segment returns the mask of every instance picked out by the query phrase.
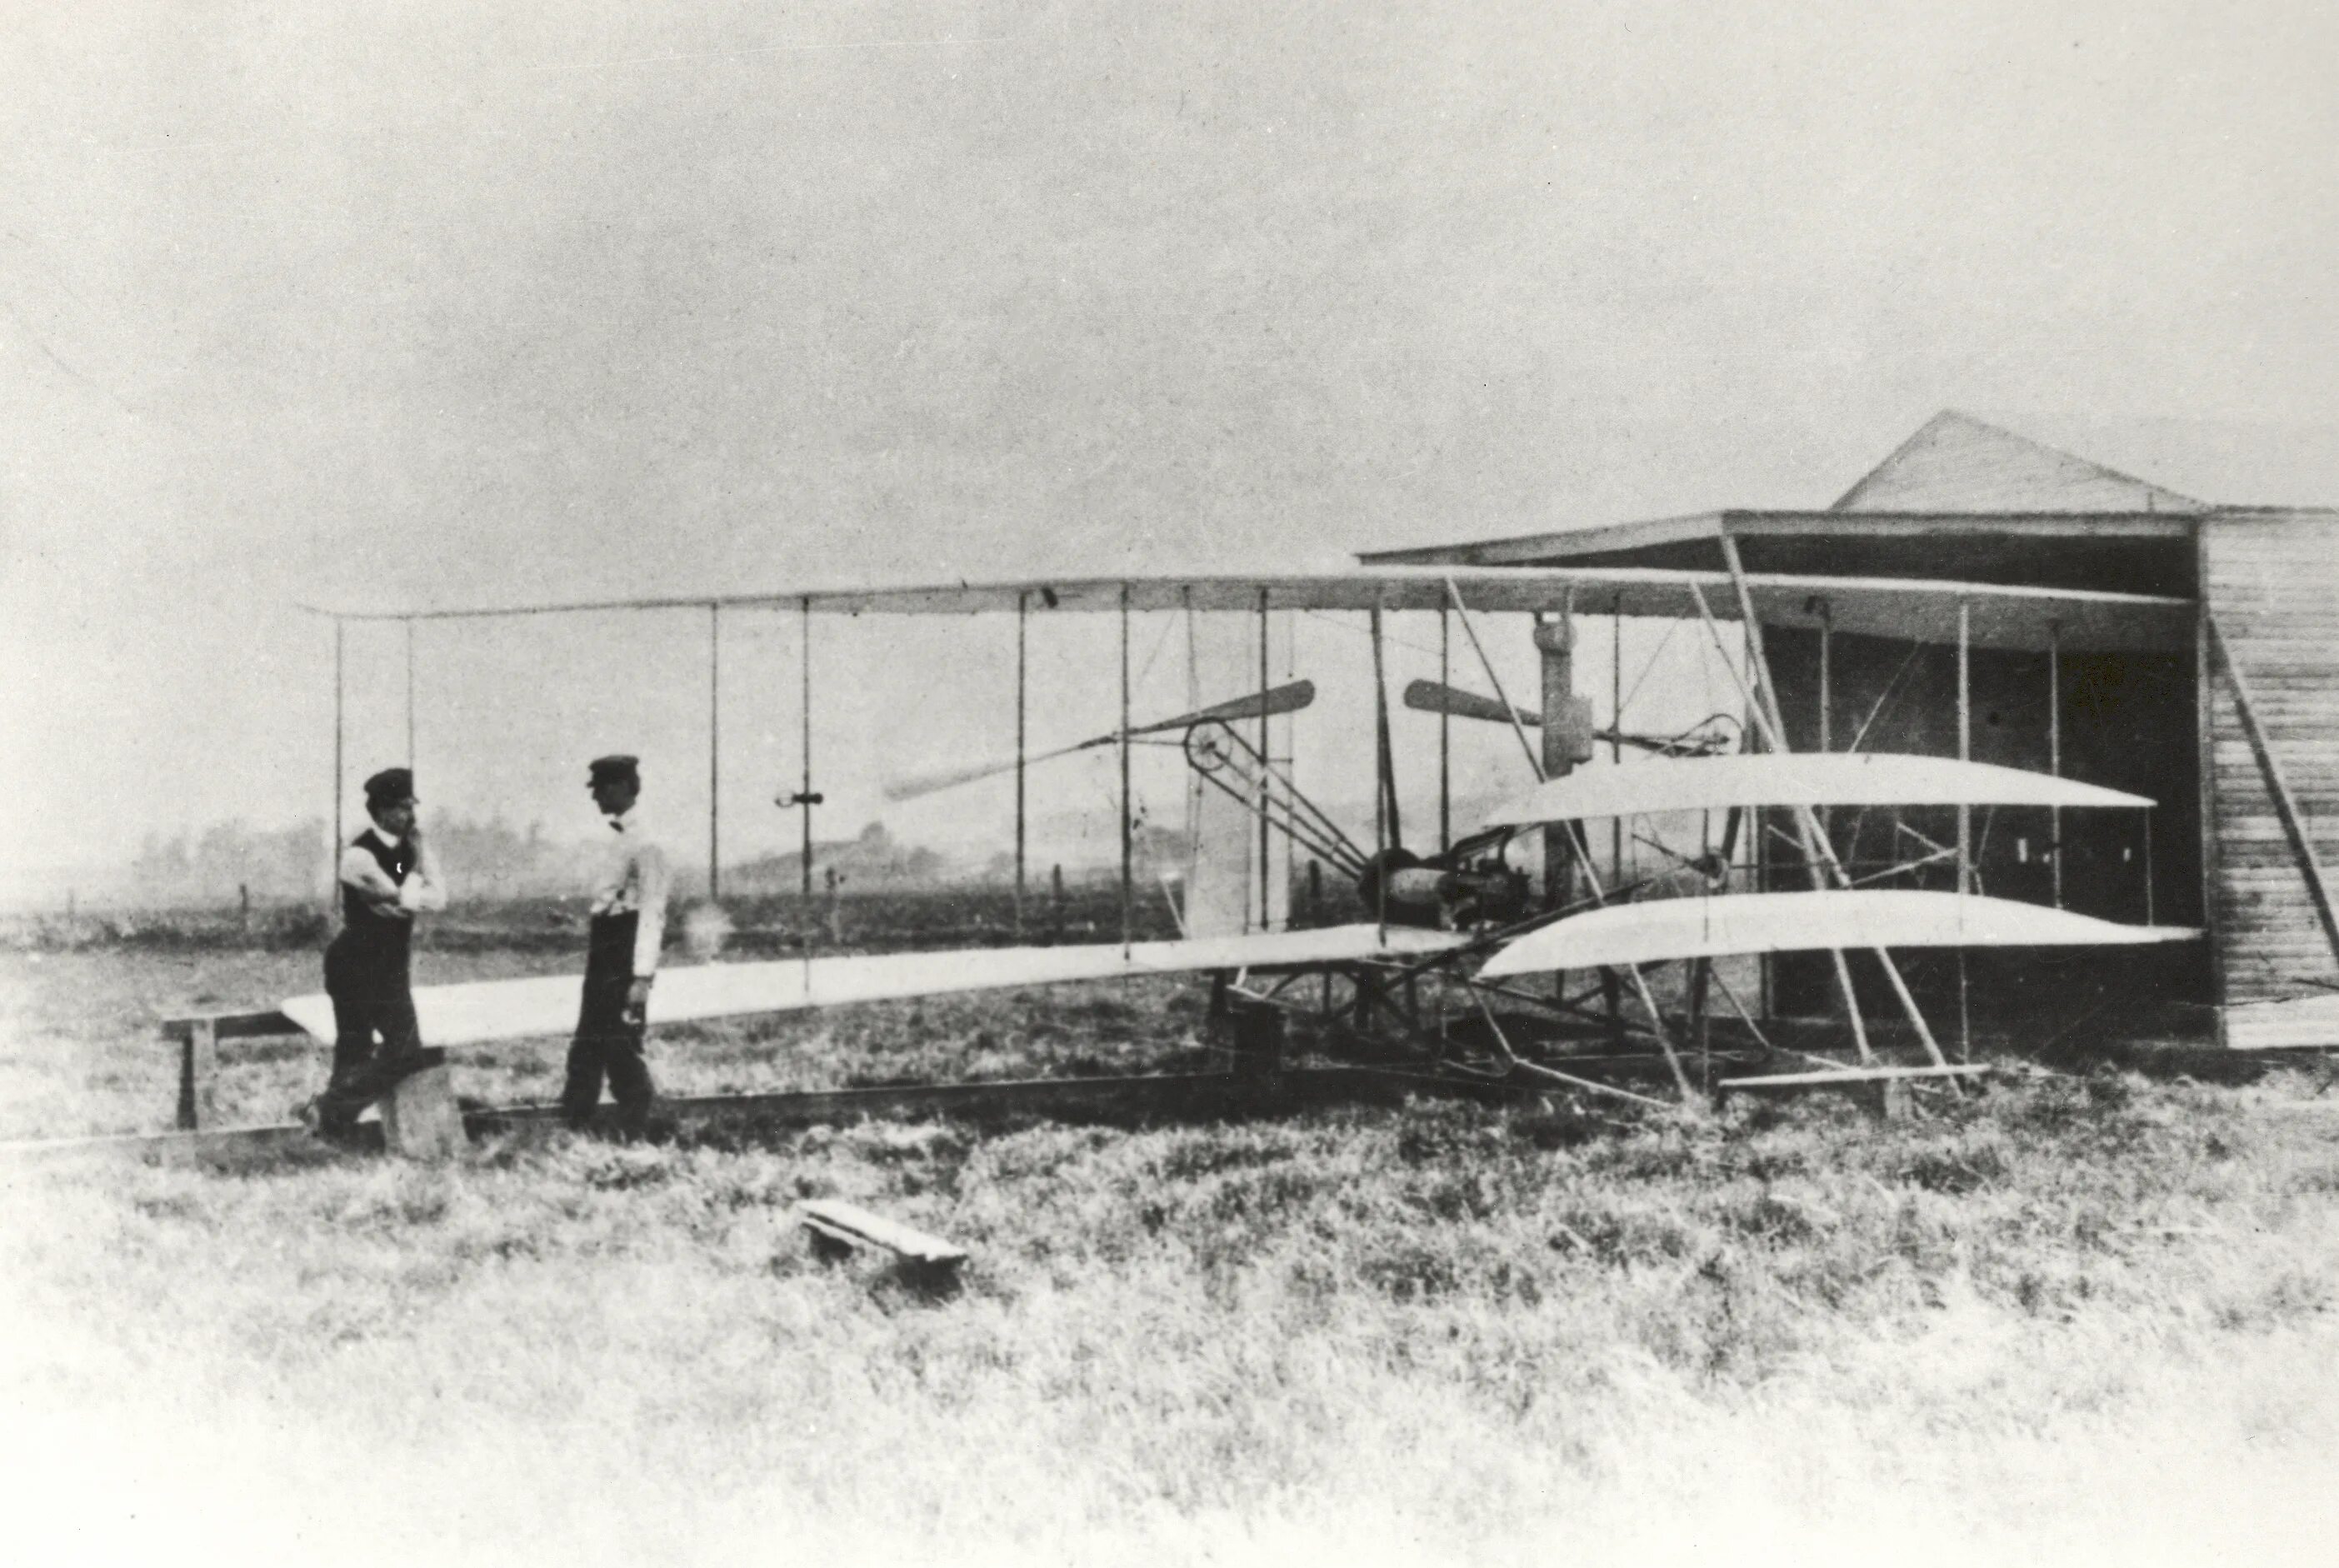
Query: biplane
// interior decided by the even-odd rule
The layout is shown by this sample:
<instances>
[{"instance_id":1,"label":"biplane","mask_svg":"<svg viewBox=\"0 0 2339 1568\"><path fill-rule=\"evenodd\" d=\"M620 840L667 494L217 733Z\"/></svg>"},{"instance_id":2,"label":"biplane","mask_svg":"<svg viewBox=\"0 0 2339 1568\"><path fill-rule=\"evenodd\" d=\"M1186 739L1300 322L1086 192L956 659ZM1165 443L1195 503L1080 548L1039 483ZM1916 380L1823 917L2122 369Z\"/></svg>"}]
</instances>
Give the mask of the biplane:
<instances>
[{"instance_id":1,"label":"biplane","mask_svg":"<svg viewBox=\"0 0 2339 1568\"><path fill-rule=\"evenodd\" d=\"M1989 648L2129 649L2170 646L2193 636L2194 606L2172 596L1950 581L1749 573L1728 547L1722 569L1374 567L1311 575L1118 577L547 604L345 616L408 621L619 610L794 610L810 631L821 616L1012 616L1017 646L1014 750L998 761L925 766L893 781L891 798L911 800L1012 774L1018 889L1023 883L1027 774L1055 757L1109 751L1118 759L1120 941L916 951L667 966L649 1007L653 1024L996 989L1186 973L1210 980L1215 1021L1303 1021L1327 1050L1398 1073L1652 1099L1628 1064L1662 1076L1683 1103L1702 1099L1686 1063L1694 1045L1711 1083L1712 996L1719 992L1759 1059L1780 1055L1721 961L1792 952L1827 955L1853 1060L1801 1051L1834 1074L1881 1070L1851 957L1884 984L1930 1070L1957 1073L1895 955L1910 950L2109 949L2186 941L2198 932L2153 922L2148 852L2133 921L1985 891L1971 839L1975 812L2148 813L2154 802L2132 792L1963 757L1791 749L1762 631L1825 616L1832 632ZM1402 705L1437 716L1440 781L1454 718L1507 727L1524 756L1515 796L1456 836L1443 797L1436 843L1404 834L1383 624L1401 614L1438 617L1442 679L1409 684ZM1290 751L1301 728L1330 724L1309 678L1273 679L1265 650L1271 618L1297 612L1357 618L1372 649L1373 821L1354 821L1299 787ZM1633 732L1618 697L1603 724L1572 676L1577 616L1681 622L1711 639L1737 685L1733 707L1670 734ZM1118 618L1120 713L1081 741L1028 748L1025 637L1035 618L1086 615ZM1199 803L1174 940L1139 939L1131 754L1145 744L1176 748ZM1169 719L1132 711L1130 623L1157 615L1239 616L1258 628L1256 675L1238 645L1214 662L1240 683ZM568 976L417 988L423 1037L437 1047L565 1034L576 1020L578 978ZM1525 617L1543 676L1539 705L1514 704L1487 646L1503 617ZM1602 870L1586 823L1631 820L1659 868L1628 875L1621 852ZM1867 860L1837 853L1846 812L1891 814L1888 853ZM1300 865L1341 887L1345 915L1297 922L1291 892ZM812 868L811 685L805 678L804 777L775 804L803 812L806 894ZM1449 628L1460 629L1488 692L1455 683L1445 660ZM331 1004L314 994L286 1001L283 1013L313 1034L331 1034ZM1909 819L1928 812L1955 816L1955 842ZM1679 964L1680 983L1661 989L1651 971Z\"/></svg>"}]
</instances>

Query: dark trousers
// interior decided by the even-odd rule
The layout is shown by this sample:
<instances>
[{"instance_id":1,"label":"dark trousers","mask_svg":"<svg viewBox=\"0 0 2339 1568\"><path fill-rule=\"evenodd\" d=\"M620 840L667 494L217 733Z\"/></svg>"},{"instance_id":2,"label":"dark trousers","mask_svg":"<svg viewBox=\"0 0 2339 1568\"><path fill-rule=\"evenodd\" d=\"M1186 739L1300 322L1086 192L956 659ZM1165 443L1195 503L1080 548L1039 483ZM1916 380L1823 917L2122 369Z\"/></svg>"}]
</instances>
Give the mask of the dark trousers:
<instances>
[{"instance_id":1,"label":"dark trousers","mask_svg":"<svg viewBox=\"0 0 2339 1568\"><path fill-rule=\"evenodd\" d=\"M573 1129L586 1126L599 1100L605 1076L617 1108L620 1129L637 1133L646 1122L654 1099L654 1086L644 1055L646 1025L627 1016L627 991L634 978L632 959L638 917L629 914L594 917L589 929L587 959L578 1023L567 1058L566 1080L560 1101L564 1118Z\"/></svg>"},{"instance_id":2,"label":"dark trousers","mask_svg":"<svg viewBox=\"0 0 2339 1568\"><path fill-rule=\"evenodd\" d=\"M335 1013L336 1037L331 1078L317 1104L319 1119L328 1125L345 1126L407 1074L423 1049L411 994L409 956L403 950L377 951L352 942L344 935L329 945L325 956L325 982Z\"/></svg>"}]
</instances>

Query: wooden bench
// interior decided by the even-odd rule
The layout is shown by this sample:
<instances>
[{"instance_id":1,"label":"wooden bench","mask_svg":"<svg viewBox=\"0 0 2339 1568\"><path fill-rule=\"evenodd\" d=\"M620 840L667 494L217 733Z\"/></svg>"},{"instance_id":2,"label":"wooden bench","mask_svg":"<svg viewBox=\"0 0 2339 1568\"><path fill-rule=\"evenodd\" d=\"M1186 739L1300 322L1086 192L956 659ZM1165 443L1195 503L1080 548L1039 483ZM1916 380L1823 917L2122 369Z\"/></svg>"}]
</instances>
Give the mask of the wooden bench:
<instances>
[{"instance_id":1,"label":"wooden bench","mask_svg":"<svg viewBox=\"0 0 2339 1568\"><path fill-rule=\"evenodd\" d=\"M176 1043L181 1052L176 1125L182 1130L197 1131L217 1129L216 1091L219 1041L229 1039L283 1037L305 1032L281 1011L272 1011L192 1014L164 1019L161 1036ZM429 1160L450 1158L466 1145L463 1125L443 1050L426 1049L426 1061L379 1101L386 1148L409 1158Z\"/></svg>"},{"instance_id":2,"label":"wooden bench","mask_svg":"<svg viewBox=\"0 0 2339 1568\"><path fill-rule=\"evenodd\" d=\"M962 1247L840 1199L807 1201L799 1210L799 1222L812 1236L815 1248L834 1255L856 1247L874 1247L887 1251L913 1267L938 1275L954 1271L969 1256Z\"/></svg>"},{"instance_id":3,"label":"wooden bench","mask_svg":"<svg viewBox=\"0 0 2339 1568\"><path fill-rule=\"evenodd\" d=\"M175 1042L181 1050L176 1125L181 1130L202 1130L218 1127L215 1100L219 1041L225 1039L274 1037L301 1034L300 1028L280 1011L200 1013L164 1019L161 1027L162 1038Z\"/></svg>"}]
</instances>

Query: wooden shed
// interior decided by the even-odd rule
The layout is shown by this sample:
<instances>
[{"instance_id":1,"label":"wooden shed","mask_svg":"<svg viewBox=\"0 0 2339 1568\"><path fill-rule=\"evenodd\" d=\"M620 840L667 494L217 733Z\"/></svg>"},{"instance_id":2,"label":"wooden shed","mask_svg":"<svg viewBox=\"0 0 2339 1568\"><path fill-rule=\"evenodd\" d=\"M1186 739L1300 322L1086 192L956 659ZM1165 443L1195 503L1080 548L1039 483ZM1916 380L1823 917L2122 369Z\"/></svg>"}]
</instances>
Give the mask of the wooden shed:
<instances>
[{"instance_id":1,"label":"wooden shed","mask_svg":"<svg viewBox=\"0 0 2339 1568\"><path fill-rule=\"evenodd\" d=\"M2010 648L1836 632L1823 587L1798 614L1762 624L1792 747L1956 754L2048 771L2152 795L2162 804L2142 823L2100 814L2000 813L1972 862L1989 891L2117 919L2204 926L2194 957L1977 955L1991 971L1972 994L2075 1020L2108 1006L2159 1005L2154 1028L2189 1023L2236 1049L2339 1045L2339 938L2322 870L2339 857L2339 509L2220 504L2186 496L1959 413L1943 412L1822 511L1739 510L1367 555L1369 564L1716 567L1732 539L1749 571L1843 579L1917 578L2178 597L2194 606L2148 636ZM1770 987L1775 1010L1794 1011L1824 986L1816 968L1781 962ZM1952 958L1911 963L1911 983L1939 997L1972 979Z\"/></svg>"}]
</instances>

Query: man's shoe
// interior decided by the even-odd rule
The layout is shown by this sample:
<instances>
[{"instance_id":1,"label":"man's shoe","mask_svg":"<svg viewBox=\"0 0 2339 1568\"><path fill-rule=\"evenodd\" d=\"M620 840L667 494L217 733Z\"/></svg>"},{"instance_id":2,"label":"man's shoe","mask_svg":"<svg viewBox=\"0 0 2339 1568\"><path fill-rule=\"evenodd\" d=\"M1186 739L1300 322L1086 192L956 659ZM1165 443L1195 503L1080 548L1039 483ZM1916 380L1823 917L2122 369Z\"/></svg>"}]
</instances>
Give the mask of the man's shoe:
<instances>
[{"instance_id":1,"label":"man's shoe","mask_svg":"<svg viewBox=\"0 0 2339 1568\"><path fill-rule=\"evenodd\" d=\"M357 1126L355 1119L332 1116L328 1113L320 1096L306 1101L299 1108L299 1119L311 1136L321 1141L340 1146L348 1146L356 1140Z\"/></svg>"}]
</instances>

